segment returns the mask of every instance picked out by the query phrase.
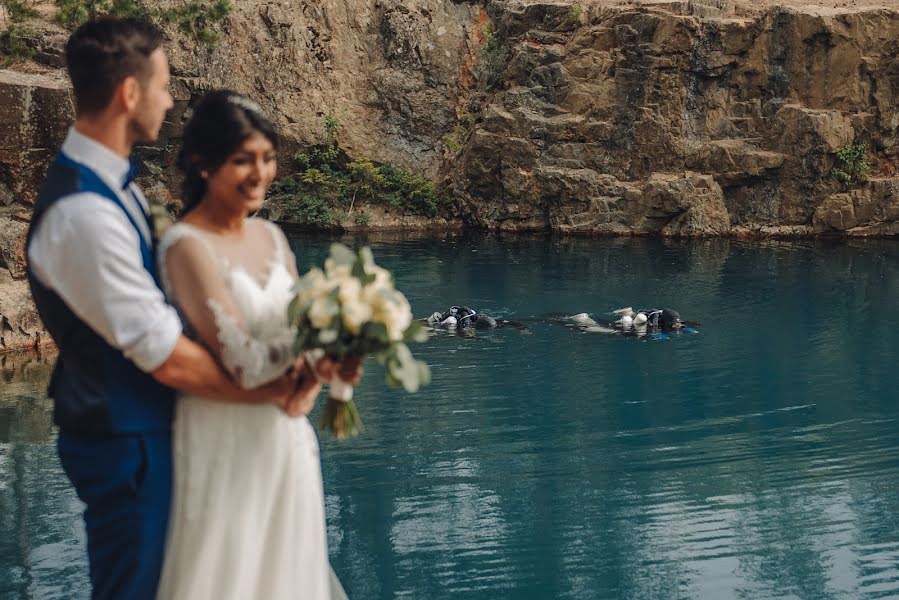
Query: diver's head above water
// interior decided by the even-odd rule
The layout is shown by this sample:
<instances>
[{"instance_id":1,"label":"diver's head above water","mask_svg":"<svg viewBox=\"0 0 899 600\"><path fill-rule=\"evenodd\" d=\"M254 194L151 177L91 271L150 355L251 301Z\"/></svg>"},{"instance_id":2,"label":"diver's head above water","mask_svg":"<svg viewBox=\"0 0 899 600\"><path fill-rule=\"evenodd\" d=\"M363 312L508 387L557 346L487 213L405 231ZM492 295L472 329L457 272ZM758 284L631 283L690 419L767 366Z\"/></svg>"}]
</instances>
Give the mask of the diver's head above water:
<instances>
[{"instance_id":1,"label":"diver's head above water","mask_svg":"<svg viewBox=\"0 0 899 600\"><path fill-rule=\"evenodd\" d=\"M658 329L665 331L670 331L682 328L685 324L677 310L669 309L642 309L635 311L630 307L626 307L612 312L620 317L616 324L626 327L636 326L639 327L644 326L649 328Z\"/></svg>"}]
</instances>

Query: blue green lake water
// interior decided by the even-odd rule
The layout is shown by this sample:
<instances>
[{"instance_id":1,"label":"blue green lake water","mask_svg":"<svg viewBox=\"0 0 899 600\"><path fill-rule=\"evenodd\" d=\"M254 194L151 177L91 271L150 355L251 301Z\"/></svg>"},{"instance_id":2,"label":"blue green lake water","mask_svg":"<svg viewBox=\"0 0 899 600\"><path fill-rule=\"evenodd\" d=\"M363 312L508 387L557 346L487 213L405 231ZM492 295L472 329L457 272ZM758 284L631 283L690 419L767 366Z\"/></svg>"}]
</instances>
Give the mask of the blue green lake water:
<instances>
[{"instance_id":1,"label":"blue green lake water","mask_svg":"<svg viewBox=\"0 0 899 600\"><path fill-rule=\"evenodd\" d=\"M762 242L471 236L420 239L373 235L368 241L379 263L392 270L419 317L455 304L467 304L495 316L527 320L527 334L508 327L470 337L439 333L413 350L432 366L433 384L415 396L385 388L379 367L371 361L356 397L367 429L361 437L342 444L321 436L331 562L352 598L579 599L618 598L899 598L899 241L766 241ZM49 371L48 359L0 358L0 598L86 598L88 589L79 504L56 462L49 403L42 394ZM699 333L658 340L586 333L540 317L549 313L605 315L609 310L629 305L675 307L688 320L700 322ZM303 270L325 258L329 239L298 235L292 240Z\"/></svg>"}]
</instances>

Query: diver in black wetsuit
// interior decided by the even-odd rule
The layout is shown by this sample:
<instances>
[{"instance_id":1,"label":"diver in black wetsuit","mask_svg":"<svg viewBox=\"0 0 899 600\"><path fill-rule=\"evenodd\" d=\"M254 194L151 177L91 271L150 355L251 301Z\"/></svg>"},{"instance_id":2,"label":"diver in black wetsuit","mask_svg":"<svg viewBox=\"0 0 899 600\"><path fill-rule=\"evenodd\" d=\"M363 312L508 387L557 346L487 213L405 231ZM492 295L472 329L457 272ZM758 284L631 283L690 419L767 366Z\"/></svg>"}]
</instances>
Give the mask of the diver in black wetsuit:
<instances>
[{"instance_id":1,"label":"diver in black wetsuit","mask_svg":"<svg viewBox=\"0 0 899 600\"><path fill-rule=\"evenodd\" d=\"M477 311L467 306L453 306L443 313L435 312L425 320L430 326L450 330L472 333L476 330L492 329L508 325L520 330L526 330L526 326L522 323L503 319L497 319Z\"/></svg>"},{"instance_id":2,"label":"diver in black wetsuit","mask_svg":"<svg viewBox=\"0 0 899 600\"><path fill-rule=\"evenodd\" d=\"M635 311L630 307L613 311L619 318L615 320L608 320L596 321L586 313L582 313L564 318L565 321L572 322L577 328L586 332L595 333L621 334L642 337L648 335L656 339L668 339L673 332L697 333L696 327L700 323L691 323L684 321L676 310L670 309L642 309Z\"/></svg>"},{"instance_id":3,"label":"diver in black wetsuit","mask_svg":"<svg viewBox=\"0 0 899 600\"><path fill-rule=\"evenodd\" d=\"M615 314L619 314L621 318L617 323L622 326L632 325L636 326L645 325L648 331L667 333L685 327L685 323L681 318L678 312L672 309L641 309L635 312L629 308L614 310Z\"/></svg>"}]
</instances>

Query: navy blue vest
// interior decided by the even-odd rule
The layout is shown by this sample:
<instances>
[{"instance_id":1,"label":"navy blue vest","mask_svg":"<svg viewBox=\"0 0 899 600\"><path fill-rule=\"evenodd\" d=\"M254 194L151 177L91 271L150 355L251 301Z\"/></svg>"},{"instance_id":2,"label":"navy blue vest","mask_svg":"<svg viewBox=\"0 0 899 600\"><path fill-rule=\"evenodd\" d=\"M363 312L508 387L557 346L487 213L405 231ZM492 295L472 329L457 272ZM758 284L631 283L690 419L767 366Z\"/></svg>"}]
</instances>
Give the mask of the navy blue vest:
<instances>
[{"instance_id":1,"label":"navy blue vest","mask_svg":"<svg viewBox=\"0 0 899 600\"><path fill-rule=\"evenodd\" d=\"M175 393L142 371L120 351L112 347L72 312L61 298L37 279L29 266L28 273L32 294L42 320L59 348L60 353L51 378L48 393L55 402L54 422L65 432L98 434L166 432L170 431ZM93 171L60 153L50 168L38 196L26 242L26 249L45 212L57 202L78 192L91 192L106 198L121 209L140 237L143 266L158 284L154 252L150 242L144 240L136 223L115 192Z\"/></svg>"}]
</instances>

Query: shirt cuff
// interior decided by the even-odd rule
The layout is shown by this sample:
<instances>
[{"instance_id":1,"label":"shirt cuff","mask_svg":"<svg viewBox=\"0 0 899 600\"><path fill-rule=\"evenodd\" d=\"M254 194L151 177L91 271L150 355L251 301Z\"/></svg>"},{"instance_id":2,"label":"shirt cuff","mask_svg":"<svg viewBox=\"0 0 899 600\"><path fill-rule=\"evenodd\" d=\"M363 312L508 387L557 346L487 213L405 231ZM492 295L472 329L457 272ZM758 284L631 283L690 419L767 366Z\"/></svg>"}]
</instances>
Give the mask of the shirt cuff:
<instances>
[{"instance_id":1,"label":"shirt cuff","mask_svg":"<svg viewBox=\"0 0 899 600\"><path fill-rule=\"evenodd\" d=\"M151 373L161 366L171 355L183 331L182 323L173 309L169 306L169 310L160 321L151 326L148 333L125 353L126 357L133 361L138 368L147 373Z\"/></svg>"}]
</instances>

